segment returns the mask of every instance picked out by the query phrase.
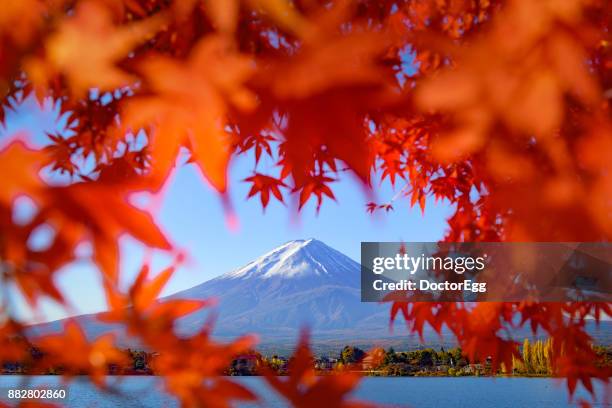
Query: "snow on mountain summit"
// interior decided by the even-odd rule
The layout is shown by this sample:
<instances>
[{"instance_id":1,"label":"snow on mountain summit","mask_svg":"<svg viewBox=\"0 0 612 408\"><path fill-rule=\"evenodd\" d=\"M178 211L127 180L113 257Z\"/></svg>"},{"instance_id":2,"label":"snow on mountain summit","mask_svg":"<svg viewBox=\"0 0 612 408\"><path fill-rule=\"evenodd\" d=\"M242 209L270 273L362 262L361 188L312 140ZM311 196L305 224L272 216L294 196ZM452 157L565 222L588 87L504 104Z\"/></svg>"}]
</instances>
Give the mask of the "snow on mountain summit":
<instances>
[{"instance_id":1,"label":"snow on mountain summit","mask_svg":"<svg viewBox=\"0 0 612 408\"><path fill-rule=\"evenodd\" d=\"M346 276L347 273L354 274L358 264L354 261L320 241L312 239L290 241L278 247L240 268L220 276L218 279L238 279L257 278L261 279L280 278L296 278L312 276L327 277L337 277Z\"/></svg>"}]
</instances>

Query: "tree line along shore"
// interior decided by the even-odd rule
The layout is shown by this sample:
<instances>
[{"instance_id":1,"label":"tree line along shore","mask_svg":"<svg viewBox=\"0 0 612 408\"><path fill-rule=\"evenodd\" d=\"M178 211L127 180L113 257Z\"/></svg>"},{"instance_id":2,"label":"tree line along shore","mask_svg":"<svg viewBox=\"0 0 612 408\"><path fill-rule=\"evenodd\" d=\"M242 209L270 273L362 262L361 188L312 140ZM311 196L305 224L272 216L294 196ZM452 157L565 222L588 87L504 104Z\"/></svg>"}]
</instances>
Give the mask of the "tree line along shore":
<instances>
[{"instance_id":1,"label":"tree line along shore","mask_svg":"<svg viewBox=\"0 0 612 408\"><path fill-rule=\"evenodd\" d=\"M396 351L392 348L387 349L375 348L367 352L357 347L347 345L337 355L313 356L312 364L317 374L324 375L342 371L357 371L370 376L483 376L492 374L490 358L482 362L469 361L458 347L446 349L426 348L408 351ZM503 367L496 375L523 376L554 376L554 369L551 364L551 339L532 341L526 338L519 349L522 358L514 358L512 369ZM249 376L260 375L265 371L283 375L288 374L291 368L291 358L275 354L265 355L253 350L235 356L232 362L221 374L236 376ZM30 346L29 360L18 362L6 361L2 363L0 373L4 375L59 375L63 373L62 367L47 367L38 363L44 359L44 354L34 346ZM112 364L108 368L108 375L155 375L154 364L157 353L140 350L126 349L128 365L120 367ZM612 368L612 346L593 346L599 358L598 364Z\"/></svg>"}]
</instances>

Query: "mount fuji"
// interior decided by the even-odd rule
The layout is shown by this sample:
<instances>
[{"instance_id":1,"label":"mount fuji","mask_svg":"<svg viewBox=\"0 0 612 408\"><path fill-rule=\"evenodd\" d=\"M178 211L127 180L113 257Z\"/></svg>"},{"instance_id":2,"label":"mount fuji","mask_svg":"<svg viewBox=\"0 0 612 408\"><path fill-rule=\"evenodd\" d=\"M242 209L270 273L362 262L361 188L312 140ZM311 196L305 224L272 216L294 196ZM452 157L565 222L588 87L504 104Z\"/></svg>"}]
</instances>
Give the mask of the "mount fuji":
<instances>
[{"instance_id":1,"label":"mount fuji","mask_svg":"<svg viewBox=\"0 0 612 408\"><path fill-rule=\"evenodd\" d=\"M170 298L200 299L217 296L219 307L215 333L222 336L251 332L259 333L262 338L284 335L295 336L301 327L308 326L313 333L321 335L371 326L380 317L379 328L388 325L388 307L360 301L360 264L316 239L291 241L284 244L242 267L187 290L175 294ZM181 319L180 330L197 330L202 324L204 315L196 313Z\"/></svg>"},{"instance_id":2,"label":"mount fuji","mask_svg":"<svg viewBox=\"0 0 612 408\"><path fill-rule=\"evenodd\" d=\"M301 328L309 327L315 350L324 351L335 350L346 344L368 347L374 344L391 346L404 349L418 347L421 342L413 335L407 335L407 330L401 319L396 323L393 335L389 330L389 306L375 303L361 303L360 298L360 264L340 252L315 239L289 241L242 267L219 276L189 289L170 295L164 299L207 299L215 296L219 304L213 309L206 309L184 317L177 322L177 333L186 335L199 331L205 323L214 318L213 336L220 339L230 339L246 333L256 333L260 340L258 347L261 351L287 351L293 346ZM133 342L125 334L120 326L104 324L97 319L95 313L69 318L76 320L90 339L109 332L117 333L120 345L132 346ZM592 322L587 322L587 329L599 344L610 344L612 336L612 322L601 322L599 328ZM29 327L29 333L34 336L61 331L64 321L60 320ZM452 337L445 333L442 338L426 326L425 337L427 345L455 345ZM513 334L519 339L533 336L528 328L523 327Z\"/></svg>"},{"instance_id":3,"label":"mount fuji","mask_svg":"<svg viewBox=\"0 0 612 408\"><path fill-rule=\"evenodd\" d=\"M184 317L178 321L177 332L184 335L195 333L213 316L215 320L213 335L218 338L232 338L247 333L257 333L262 344L290 344L294 342L301 328L308 327L314 339L344 341L355 338L357 332L362 337L380 336L382 332L388 336L389 307L373 303L361 303L360 298L360 265L349 257L315 239L289 241L242 267L188 289L161 299L204 299L215 297L218 302L214 310L206 309ZM95 313L73 317L83 328L89 339L110 332L116 332L123 343L130 343L118 326L110 325L97 321ZM62 331L63 319L30 327L30 333L35 336Z\"/></svg>"}]
</instances>

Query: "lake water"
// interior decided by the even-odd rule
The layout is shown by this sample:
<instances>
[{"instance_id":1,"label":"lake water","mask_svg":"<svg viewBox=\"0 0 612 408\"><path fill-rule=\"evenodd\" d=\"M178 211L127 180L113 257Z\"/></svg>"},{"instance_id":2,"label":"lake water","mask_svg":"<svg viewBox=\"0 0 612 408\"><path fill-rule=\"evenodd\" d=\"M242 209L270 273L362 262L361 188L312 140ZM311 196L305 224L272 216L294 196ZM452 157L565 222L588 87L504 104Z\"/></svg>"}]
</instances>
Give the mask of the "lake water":
<instances>
[{"instance_id":1,"label":"lake water","mask_svg":"<svg viewBox=\"0 0 612 408\"><path fill-rule=\"evenodd\" d=\"M568 401L567 391L564 384L556 380L547 378L489 378L467 377L448 378L444 377L408 377L378 378L370 377L364 379L353 395L357 398L393 407L408 407L431 408L437 407L480 408L494 407L499 408L541 407L548 408L576 407ZM160 379L153 377L112 377L108 379L118 394L104 393L98 390L85 378L79 378L70 383L64 406L79 408L86 407L108 408L125 407L131 408L144 407L178 407L177 401L160 389ZM56 387L61 384L61 378L48 376L21 377L17 376L0 376L1 400L6 401L7 388ZM280 408L288 406L270 391L260 377L234 377L235 380L247 386L261 397L263 404L241 404L239 408L258 407ZM590 399L585 391L578 390L576 397ZM610 403L601 402L592 404L596 407L612 407ZM597 386L597 394L602 397L605 390L603 386Z\"/></svg>"}]
</instances>

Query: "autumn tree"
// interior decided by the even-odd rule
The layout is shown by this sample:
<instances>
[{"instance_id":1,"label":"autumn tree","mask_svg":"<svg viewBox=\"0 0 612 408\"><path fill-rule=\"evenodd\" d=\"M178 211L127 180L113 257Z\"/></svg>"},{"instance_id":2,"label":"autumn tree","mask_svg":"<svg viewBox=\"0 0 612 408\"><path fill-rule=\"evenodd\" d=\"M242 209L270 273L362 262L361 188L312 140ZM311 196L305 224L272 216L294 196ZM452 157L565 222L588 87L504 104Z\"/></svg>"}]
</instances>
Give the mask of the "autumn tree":
<instances>
[{"instance_id":1,"label":"autumn tree","mask_svg":"<svg viewBox=\"0 0 612 408\"><path fill-rule=\"evenodd\" d=\"M351 346L345 346L342 350L339 357L339 361L346 365L351 365L357 363L365 357L365 352L361 349L357 347Z\"/></svg>"},{"instance_id":2,"label":"autumn tree","mask_svg":"<svg viewBox=\"0 0 612 408\"><path fill-rule=\"evenodd\" d=\"M229 198L228 166L233 157L246 154L253 158L252 172L243 176L251 188L248 197L258 197L264 209L272 199L291 204L289 211L298 211L311 200L319 207L334 198L334 182L351 176L372 198L365 211L392 211L396 200L407 200L425 212L428 198L443 200L453 206L445 241L600 241L612 238L612 121L609 101L612 96L612 48L609 35L612 6L607 0L242 0L7 0L0 9L0 120L29 97L58 106L66 125L41 148L21 134L3 138L0 153L0 253L2 286L15 286L34 309L43 297L65 304L64 295L54 282L55 272L77 259L76 246L88 244L103 281L110 311L100 318L123 325L145 344L163 352L154 362L156 372L166 375L166 387L186 405L226 406L233 400L255 400L253 393L219 376L234 354L252 346L254 339L248 336L228 345L211 341L207 325L191 339L172 335L176 319L210 304L191 300L157 301L157 296L172 273L172 267L152 278L146 265L128 291L119 289L119 238L127 234L151 249L178 255L172 242L157 226L152 215L129 202L131 193L144 191L160 195L173 167L194 163L222 200L230 222L235 218ZM609 370L597 365L584 319L612 314L610 303L419 303L397 300L391 308L392 321L402 314L411 330L422 335L425 326L450 329L470 362L491 358L493 371L519 357L518 342L501 335L519 323L552 337L551 364L555 374L565 377L571 394L579 382L593 393L592 379L608 382ZM100 383L104 367L122 358L110 336L89 343L79 328L70 324L62 335L45 339L41 345L70 372L87 372ZM0 359L9 360L25 352L12 340L24 330L6 303L2 316ZM29 238L41 226L52 226L54 235L48 249L31 248ZM12 217L18 199L25 197L35 204L36 214L24 222ZM376 194L381 181L395 185L397 193L392 198ZM337 395L338 407L357 380L350 376ZM296 402L299 391L279 383L275 386ZM47 175L62 174L71 180L59 186ZM78 351L67 356L65 344ZM297 372L310 375L303 364Z\"/></svg>"}]
</instances>

